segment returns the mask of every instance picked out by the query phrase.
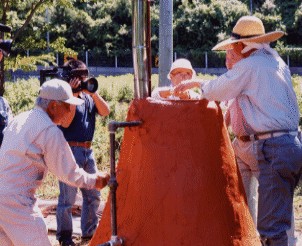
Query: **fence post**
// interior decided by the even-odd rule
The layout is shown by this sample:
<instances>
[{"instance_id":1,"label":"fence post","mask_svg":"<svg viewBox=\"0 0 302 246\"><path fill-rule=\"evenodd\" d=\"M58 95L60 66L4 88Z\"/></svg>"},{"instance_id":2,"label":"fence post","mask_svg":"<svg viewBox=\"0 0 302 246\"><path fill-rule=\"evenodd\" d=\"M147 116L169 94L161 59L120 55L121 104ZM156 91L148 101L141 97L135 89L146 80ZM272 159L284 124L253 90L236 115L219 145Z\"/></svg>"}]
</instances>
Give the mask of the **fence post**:
<instances>
[{"instance_id":1,"label":"fence post","mask_svg":"<svg viewBox=\"0 0 302 246\"><path fill-rule=\"evenodd\" d=\"M205 55L205 68L208 69L208 54L206 50Z\"/></svg>"},{"instance_id":2,"label":"fence post","mask_svg":"<svg viewBox=\"0 0 302 246\"><path fill-rule=\"evenodd\" d=\"M289 68L290 66L290 61L288 53L287 55L287 64Z\"/></svg>"},{"instance_id":3,"label":"fence post","mask_svg":"<svg viewBox=\"0 0 302 246\"><path fill-rule=\"evenodd\" d=\"M178 53L174 52L174 62L177 58L177 54Z\"/></svg>"},{"instance_id":4,"label":"fence post","mask_svg":"<svg viewBox=\"0 0 302 246\"><path fill-rule=\"evenodd\" d=\"M88 60L88 49L85 53L86 57L86 66L89 67Z\"/></svg>"},{"instance_id":5,"label":"fence post","mask_svg":"<svg viewBox=\"0 0 302 246\"><path fill-rule=\"evenodd\" d=\"M117 56L115 54L115 68L119 67L118 66Z\"/></svg>"},{"instance_id":6,"label":"fence post","mask_svg":"<svg viewBox=\"0 0 302 246\"><path fill-rule=\"evenodd\" d=\"M59 56L57 51L56 56L56 62L58 66L59 64Z\"/></svg>"}]
</instances>

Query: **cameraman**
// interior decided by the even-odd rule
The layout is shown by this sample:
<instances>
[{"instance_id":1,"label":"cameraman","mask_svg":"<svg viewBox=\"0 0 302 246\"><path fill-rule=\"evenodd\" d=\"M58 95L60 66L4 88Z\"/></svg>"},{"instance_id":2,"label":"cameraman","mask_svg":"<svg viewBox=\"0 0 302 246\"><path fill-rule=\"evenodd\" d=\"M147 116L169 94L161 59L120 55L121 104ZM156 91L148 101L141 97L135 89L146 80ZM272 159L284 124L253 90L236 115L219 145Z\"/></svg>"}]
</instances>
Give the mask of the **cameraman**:
<instances>
[{"instance_id":1,"label":"cameraman","mask_svg":"<svg viewBox=\"0 0 302 246\"><path fill-rule=\"evenodd\" d=\"M73 120L68 128L61 128L65 138L69 144L76 160L77 164L87 172L90 173L97 173L97 168L91 147L91 141L92 141L95 129L96 114L103 116L107 116L109 113L109 107L107 103L97 92L93 93L86 90L79 90L82 81L86 80L87 76L81 76L77 77L71 77L68 81L72 88L74 96L84 100L83 104L72 108ZM58 200L58 205L56 214L57 220L57 239L60 243L60 245L75 245L72 239L72 217L71 210L76 198L77 190L78 189L59 181L60 193ZM91 190L81 188L83 199L81 220L82 240L91 239L97 227L98 223L97 211L100 203L100 193L97 189ZM86 64L79 60L69 59L63 66L63 70L67 71L82 70L87 70Z\"/></svg>"}]
</instances>

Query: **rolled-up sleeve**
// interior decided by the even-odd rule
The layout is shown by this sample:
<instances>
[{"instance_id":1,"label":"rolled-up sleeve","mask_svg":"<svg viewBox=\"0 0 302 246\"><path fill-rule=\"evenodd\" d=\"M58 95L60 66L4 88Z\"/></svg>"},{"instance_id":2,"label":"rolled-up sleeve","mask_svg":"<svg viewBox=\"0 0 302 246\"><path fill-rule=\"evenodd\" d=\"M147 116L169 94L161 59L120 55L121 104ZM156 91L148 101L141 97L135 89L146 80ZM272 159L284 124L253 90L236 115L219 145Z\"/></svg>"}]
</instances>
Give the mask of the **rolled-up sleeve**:
<instances>
[{"instance_id":1,"label":"rolled-up sleeve","mask_svg":"<svg viewBox=\"0 0 302 246\"><path fill-rule=\"evenodd\" d=\"M55 126L51 126L43 131L38 137L35 142L38 144L43 151L44 160L48 170L57 176L59 180L72 186L81 187L91 189L95 187L96 178L96 174L89 174L77 165L74 157L69 146L64 137L62 132Z\"/></svg>"}]
</instances>

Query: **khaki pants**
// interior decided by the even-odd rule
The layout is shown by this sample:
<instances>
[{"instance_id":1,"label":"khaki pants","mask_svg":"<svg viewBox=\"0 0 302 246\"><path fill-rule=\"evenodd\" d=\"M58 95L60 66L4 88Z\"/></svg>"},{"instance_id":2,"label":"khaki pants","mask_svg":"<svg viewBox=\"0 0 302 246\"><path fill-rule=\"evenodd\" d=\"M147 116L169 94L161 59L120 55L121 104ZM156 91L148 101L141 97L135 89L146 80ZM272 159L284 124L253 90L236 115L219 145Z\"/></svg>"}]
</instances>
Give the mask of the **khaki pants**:
<instances>
[{"instance_id":1,"label":"khaki pants","mask_svg":"<svg viewBox=\"0 0 302 246\"><path fill-rule=\"evenodd\" d=\"M34 200L29 197L21 195L17 195L7 196L0 195L0 246L9 246L13 245L17 246L51 246L47 233L47 228L40 210L35 204L35 200Z\"/></svg>"}]
</instances>

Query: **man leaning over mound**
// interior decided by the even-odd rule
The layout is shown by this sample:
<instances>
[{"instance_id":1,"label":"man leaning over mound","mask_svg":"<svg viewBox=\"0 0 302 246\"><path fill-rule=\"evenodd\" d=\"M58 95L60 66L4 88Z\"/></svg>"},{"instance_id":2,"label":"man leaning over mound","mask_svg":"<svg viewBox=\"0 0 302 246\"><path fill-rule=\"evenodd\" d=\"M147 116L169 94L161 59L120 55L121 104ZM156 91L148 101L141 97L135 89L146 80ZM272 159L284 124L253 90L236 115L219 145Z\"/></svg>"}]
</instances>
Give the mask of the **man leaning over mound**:
<instances>
[{"instance_id":1,"label":"man leaning over mound","mask_svg":"<svg viewBox=\"0 0 302 246\"><path fill-rule=\"evenodd\" d=\"M258 196L253 197L255 208L250 207L252 214L262 241L262 245L277 246L288 246L288 239L286 231L291 228L291 222L294 190L300 177L302 164L302 145L297 136L298 132L299 110L295 93L292 84L290 71L288 67L275 50L270 47L269 43L275 41L285 34L281 31L275 31L266 33L262 22L259 18L252 16L243 16L237 22L233 30L231 38L216 45L212 50L223 50L234 53L242 59L236 59L231 69L216 79L209 81L194 80L183 82L174 90L178 93L196 87L200 88L205 99L219 101L228 101L229 105L228 111L229 117L228 121L236 137L233 143L234 150L248 200L254 193L254 186L252 180L256 178L258 185Z\"/></svg>"},{"instance_id":2,"label":"man leaning over mound","mask_svg":"<svg viewBox=\"0 0 302 246\"><path fill-rule=\"evenodd\" d=\"M64 137L61 131L56 125L68 126L72 119L71 114L71 107L82 104L84 100L74 97L70 85L63 80L53 79L44 83L41 87L34 109L20 114L13 119L9 124L5 132L3 142L0 151L0 245L44 246L51 245L47 235L47 229L40 210L37 206L35 196L36 189L40 186L45 175L48 170L57 176L60 180L76 187L83 187L89 189L101 189L108 184L109 175L103 173L91 174L87 173L77 165L69 146Z\"/></svg>"}]
</instances>

